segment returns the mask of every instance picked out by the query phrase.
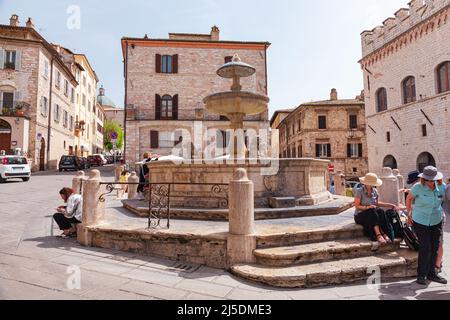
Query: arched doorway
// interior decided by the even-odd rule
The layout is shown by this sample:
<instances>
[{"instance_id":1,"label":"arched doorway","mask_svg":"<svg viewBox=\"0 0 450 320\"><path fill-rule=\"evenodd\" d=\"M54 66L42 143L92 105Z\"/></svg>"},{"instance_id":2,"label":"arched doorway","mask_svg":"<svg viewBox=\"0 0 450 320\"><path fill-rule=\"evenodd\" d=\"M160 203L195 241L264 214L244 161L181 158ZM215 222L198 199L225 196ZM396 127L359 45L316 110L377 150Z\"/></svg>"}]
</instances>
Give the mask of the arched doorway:
<instances>
[{"instance_id":1,"label":"arched doorway","mask_svg":"<svg viewBox=\"0 0 450 320\"><path fill-rule=\"evenodd\" d=\"M423 152L418 156L417 163L417 170L422 173L425 167L430 166L436 167L436 162L434 158L431 154L427 152Z\"/></svg>"},{"instance_id":2,"label":"arched doorway","mask_svg":"<svg viewBox=\"0 0 450 320\"><path fill-rule=\"evenodd\" d=\"M7 153L11 150L11 127L9 123L5 121L0 119L0 151L3 150Z\"/></svg>"},{"instance_id":3,"label":"arched doorway","mask_svg":"<svg viewBox=\"0 0 450 320\"><path fill-rule=\"evenodd\" d=\"M389 155L385 157L383 161L383 168L387 168L386 167L393 169L398 169L397 161L396 160L394 156L390 155Z\"/></svg>"},{"instance_id":4,"label":"arched doorway","mask_svg":"<svg viewBox=\"0 0 450 320\"><path fill-rule=\"evenodd\" d=\"M46 145L45 140L46 139L42 138L40 144L41 144L40 147L39 165L39 170L41 171L45 171L45 161Z\"/></svg>"}]
</instances>

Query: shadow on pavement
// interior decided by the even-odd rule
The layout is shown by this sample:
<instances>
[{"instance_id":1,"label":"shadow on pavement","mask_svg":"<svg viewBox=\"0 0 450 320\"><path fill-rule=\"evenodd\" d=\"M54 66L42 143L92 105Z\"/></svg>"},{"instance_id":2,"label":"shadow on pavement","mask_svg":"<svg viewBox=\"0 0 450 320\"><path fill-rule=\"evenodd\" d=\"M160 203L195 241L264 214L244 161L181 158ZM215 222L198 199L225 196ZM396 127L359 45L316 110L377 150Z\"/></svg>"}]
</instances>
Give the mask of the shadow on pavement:
<instances>
[{"instance_id":1,"label":"shadow on pavement","mask_svg":"<svg viewBox=\"0 0 450 320\"><path fill-rule=\"evenodd\" d=\"M443 288L429 288L429 285L423 286L416 284L415 279L410 283L397 283L385 285L381 285L379 290L380 296L380 300L408 300L412 299L421 300L450 300L450 291ZM418 293L419 290L423 292ZM424 290L429 290L427 291L422 291Z\"/></svg>"}]
</instances>

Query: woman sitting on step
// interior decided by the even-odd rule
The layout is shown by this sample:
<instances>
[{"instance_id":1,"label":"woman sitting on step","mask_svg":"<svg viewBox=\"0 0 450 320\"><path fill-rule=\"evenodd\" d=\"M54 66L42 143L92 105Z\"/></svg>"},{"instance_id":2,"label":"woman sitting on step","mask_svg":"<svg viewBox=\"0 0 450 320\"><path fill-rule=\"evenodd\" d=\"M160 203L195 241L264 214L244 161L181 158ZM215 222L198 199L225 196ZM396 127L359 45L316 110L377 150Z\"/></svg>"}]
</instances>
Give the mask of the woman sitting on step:
<instances>
[{"instance_id":1,"label":"woman sitting on step","mask_svg":"<svg viewBox=\"0 0 450 320\"><path fill-rule=\"evenodd\" d=\"M59 193L64 202L68 205L66 206L61 206L56 209L58 211L53 216L54 220L55 220L59 227L63 232L59 237L66 238L76 236L76 227L73 226L82 222L82 196L78 194L75 194L74 190L70 188L62 188Z\"/></svg>"},{"instance_id":2,"label":"woman sitting on step","mask_svg":"<svg viewBox=\"0 0 450 320\"><path fill-rule=\"evenodd\" d=\"M364 186L356 190L355 199L355 207L356 209L354 217L356 224L363 226L365 235L369 237L373 241L378 241L380 245L385 245L392 242L388 236L388 221L385 212L381 207L383 207L398 210L397 206L393 204L380 202L377 189L376 188L381 186L383 182L376 174L370 173L364 177L359 179Z\"/></svg>"}]
</instances>

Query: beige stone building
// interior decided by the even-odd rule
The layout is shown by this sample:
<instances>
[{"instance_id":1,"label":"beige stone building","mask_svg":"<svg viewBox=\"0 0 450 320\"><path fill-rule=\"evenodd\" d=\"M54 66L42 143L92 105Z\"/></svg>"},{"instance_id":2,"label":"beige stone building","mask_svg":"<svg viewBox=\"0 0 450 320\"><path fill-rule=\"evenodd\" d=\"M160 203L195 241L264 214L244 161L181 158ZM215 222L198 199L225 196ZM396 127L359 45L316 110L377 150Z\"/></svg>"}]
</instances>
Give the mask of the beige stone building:
<instances>
[{"instance_id":1,"label":"beige stone building","mask_svg":"<svg viewBox=\"0 0 450 320\"><path fill-rule=\"evenodd\" d=\"M335 172L341 170L347 179L359 177L365 175L368 170L368 159L366 137L364 105L363 97L359 96L354 99L338 99L337 91L333 88L329 100L305 103L292 111L276 127L279 131L280 158L318 158L330 160Z\"/></svg>"},{"instance_id":2,"label":"beige stone building","mask_svg":"<svg viewBox=\"0 0 450 320\"><path fill-rule=\"evenodd\" d=\"M163 155L171 154L175 145L184 140L180 139L182 129L190 134L192 143L188 148L194 157L201 158L203 150L219 141L228 141L221 138L230 123L228 119L207 113L202 99L211 94L230 90L231 81L223 79L216 74L217 69L225 63L231 61L233 54L238 54L242 60L256 68L256 74L242 81L243 90L267 95L267 50L270 44L266 42L221 41L218 27L213 27L210 34L184 34L170 33L168 39L134 38L122 38L122 45L125 67L126 114L125 125L126 136L125 147L125 155L128 162L139 160L143 152L150 150ZM258 130L269 130L268 112L264 114L245 118L244 128ZM209 129L215 130L216 134L208 139L204 138ZM200 141L199 146L192 141Z\"/></svg>"},{"instance_id":3,"label":"beige stone building","mask_svg":"<svg viewBox=\"0 0 450 320\"><path fill-rule=\"evenodd\" d=\"M0 148L8 153L19 152L28 156L33 170L43 170L56 167L60 156L68 153L74 145L74 138L73 133L75 113L74 107L74 89L77 85L77 81L56 50L35 29L30 18L25 26L21 26L17 15L12 15L9 25L0 25Z\"/></svg>"},{"instance_id":4,"label":"beige stone building","mask_svg":"<svg viewBox=\"0 0 450 320\"><path fill-rule=\"evenodd\" d=\"M448 145L450 135L450 0L414 0L409 3L409 7L398 10L393 17L386 19L383 24L370 31L364 31L361 35L363 57L360 62L364 75L365 96L369 153L369 169L380 174L383 167L398 168L404 174L416 169L421 170L427 165L435 165L449 177L450 173L450 149Z\"/></svg>"}]
</instances>

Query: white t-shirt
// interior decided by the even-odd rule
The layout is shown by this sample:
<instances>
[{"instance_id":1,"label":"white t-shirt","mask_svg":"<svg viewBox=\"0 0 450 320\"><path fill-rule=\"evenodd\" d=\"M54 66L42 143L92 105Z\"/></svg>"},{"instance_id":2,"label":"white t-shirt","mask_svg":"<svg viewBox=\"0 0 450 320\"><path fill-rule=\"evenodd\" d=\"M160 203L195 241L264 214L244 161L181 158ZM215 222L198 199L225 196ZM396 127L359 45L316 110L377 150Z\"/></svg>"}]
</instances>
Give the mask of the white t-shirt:
<instances>
[{"instance_id":1,"label":"white t-shirt","mask_svg":"<svg viewBox=\"0 0 450 320\"><path fill-rule=\"evenodd\" d=\"M65 216L68 218L72 218L75 217L78 221L82 222L82 196L78 194L72 194L69 198L67 202L66 212Z\"/></svg>"}]
</instances>

